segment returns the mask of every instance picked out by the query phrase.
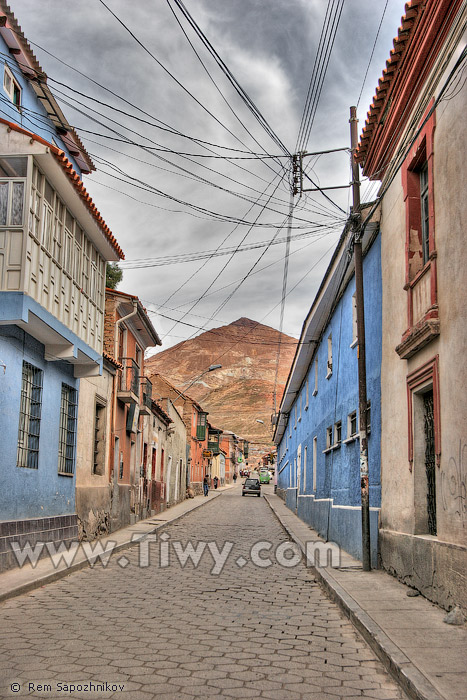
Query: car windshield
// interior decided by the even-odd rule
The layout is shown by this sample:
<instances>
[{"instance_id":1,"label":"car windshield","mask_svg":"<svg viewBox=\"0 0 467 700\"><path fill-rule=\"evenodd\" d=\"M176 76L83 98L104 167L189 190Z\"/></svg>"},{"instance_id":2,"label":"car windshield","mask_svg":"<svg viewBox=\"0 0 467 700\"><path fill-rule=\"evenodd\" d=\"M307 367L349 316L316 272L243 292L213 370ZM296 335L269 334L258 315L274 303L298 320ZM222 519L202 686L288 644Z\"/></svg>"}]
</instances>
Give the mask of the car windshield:
<instances>
[{"instance_id":1,"label":"car windshield","mask_svg":"<svg viewBox=\"0 0 467 700\"><path fill-rule=\"evenodd\" d=\"M249 486L258 485L258 483L259 483L257 479L247 479L245 483L245 485Z\"/></svg>"}]
</instances>

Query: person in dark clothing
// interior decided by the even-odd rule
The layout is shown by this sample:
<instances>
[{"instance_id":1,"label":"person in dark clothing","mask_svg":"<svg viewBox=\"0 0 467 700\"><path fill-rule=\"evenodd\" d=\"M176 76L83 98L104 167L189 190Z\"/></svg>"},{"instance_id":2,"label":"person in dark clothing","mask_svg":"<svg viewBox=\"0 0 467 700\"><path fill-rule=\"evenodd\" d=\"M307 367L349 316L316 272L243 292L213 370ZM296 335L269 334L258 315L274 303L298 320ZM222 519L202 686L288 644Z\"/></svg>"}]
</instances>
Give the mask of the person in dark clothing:
<instances>
[{"instance_id":1,"label":"person in dark clothing","mask_svg":"<svg viewBox=\"0 0 467 700\"><path fill-rule=\"evenodd\" d=\"M203 482L203 486L204 496L208 496L209 490L209 482L207 474L204 478Z\"/></svg>"},{"instance_id":2,"label":"person in dark clothing","mask_svg":"<svg viewBox=\"0 0 467 700\"><path fill-rule=\"evenodd\" d=\"M237 474L235 471L233 477L234 485L236 482L237 478Z\"/></svg>"},{"instance_id":3,"label":"person in dark clothing","mask_svg":"<svg viewBox=\"0 0 467 700\"><path fill-rule=\"evenodd\" d=\"M218 487L218 481L219 481L217 476L215 476L213 480L214 488L215 489L219 488Z\"/></svg>"}]
</instances>

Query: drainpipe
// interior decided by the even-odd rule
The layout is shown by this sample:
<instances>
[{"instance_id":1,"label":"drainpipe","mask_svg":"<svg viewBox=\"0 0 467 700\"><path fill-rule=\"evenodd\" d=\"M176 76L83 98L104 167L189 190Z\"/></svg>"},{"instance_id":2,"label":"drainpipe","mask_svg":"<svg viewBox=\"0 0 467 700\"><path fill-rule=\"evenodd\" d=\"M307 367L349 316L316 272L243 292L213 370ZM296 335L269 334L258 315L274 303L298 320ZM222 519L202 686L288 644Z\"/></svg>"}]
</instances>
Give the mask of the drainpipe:
<instances>
[{"instance_id":1,"label":"drainpipe","mask_svg":"<svg viewBox=\"0 0 467 700\"><path fill-rule=\"evenodd\" d=\"M116 427L117 388L118 383L118 369L114 377L113 384L112 419L112 435L113 439L111 443L110 455L111 463L111 472L113 471L115 464L115 457L114 450ZM116 320L115 325L114 356L114 358L118 361L117 355L118 351L118 328L121 323L136 315L138 310L137 305L137 300L133 300L133 311L121 318ZM118 481L118 472L116 478L116 484ZM113 475L113 479L115 479L115 475Z\"/></svg>"}]
</instances>

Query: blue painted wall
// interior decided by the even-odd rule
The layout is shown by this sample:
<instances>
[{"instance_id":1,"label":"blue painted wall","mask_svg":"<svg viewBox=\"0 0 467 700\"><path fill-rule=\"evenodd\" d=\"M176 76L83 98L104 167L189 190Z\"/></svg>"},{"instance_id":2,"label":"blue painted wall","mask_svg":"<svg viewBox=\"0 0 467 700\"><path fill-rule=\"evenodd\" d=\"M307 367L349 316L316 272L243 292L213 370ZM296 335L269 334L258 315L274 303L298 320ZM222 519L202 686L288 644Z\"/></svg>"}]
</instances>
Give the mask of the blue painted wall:
<instances>
[{"instance_id":1,"label":"blue painted wall","mask_svg":"<svg viewBox=\"0 0 467 700\"><path fill-rule=\"evenodd\" d=\"M65 151L75 170L81 178L82 174L77 163L68 150L49 118L45 109L38 100L35 93L19 68L14 57L10 52L4 40L0 37L0 50L2 55L0 62L0 113L1 117L15 123L36 134ZM3 76L5 63L11 71L16 81L21 86L21 112L16 108L3 88Z\"/></svg>"},{"instance_id":2,"label":"blue painted wall","mask_svg":"<svg viewBox=\"0 0 467 700\"><path fill-rule=\"evenodd\" d=\"M286 504L323 537L336 542L352 555L361 559L361 503L359 469L359 441L354 440L345 444L348 414L358 409L357 349L351 347L353 337L352 316L352 297L355 292L355 281L352 277L323 334L315 355L318 359L318 387L316 395L312 395L315 384L314 357L308 370L309 401L306 410L306 382L304 382L290 413L288 424L278 448L278 489L286 489ZM381 248L379 234L364 258L364 292L366 335L367 396L371 403L371 432L368 443L369 452L372 564L377 565L377 540L379 510L381 503L380 467L381 399L380 380L382 327ZM338 421L342 421L342 441L339 447L326 452L326 429ZM297 452L300 444L302 455L302 481L297 494ZM332 375L327 379L328 337L332 332ZM313 490L313 439L317 437L316 490ZM306 468L303 463L306 446ZM297 419L295 423L295 409L297 405ZM301 420L299 407L301 398Z\"/></svg>"},{"instance_id":3,"label":"blue painted wall","mask_svg":"<svg viewBox=\"0 0 467 700\"><path fill-rule=\"evenodd\" d=\"M44 357L44 347L34 339L16 326L0 326L0 359L6 367L4 372L0 366L0 520L14 520L71 514L75 513L75 476L63 476L58 474L58 454L61 394L62 382L78 390L79 381L74 378L71 364L63 362L45 362ZM22 372L23 359L44 371L38 470L16 466Z\"/></svg>"}]
</instances>

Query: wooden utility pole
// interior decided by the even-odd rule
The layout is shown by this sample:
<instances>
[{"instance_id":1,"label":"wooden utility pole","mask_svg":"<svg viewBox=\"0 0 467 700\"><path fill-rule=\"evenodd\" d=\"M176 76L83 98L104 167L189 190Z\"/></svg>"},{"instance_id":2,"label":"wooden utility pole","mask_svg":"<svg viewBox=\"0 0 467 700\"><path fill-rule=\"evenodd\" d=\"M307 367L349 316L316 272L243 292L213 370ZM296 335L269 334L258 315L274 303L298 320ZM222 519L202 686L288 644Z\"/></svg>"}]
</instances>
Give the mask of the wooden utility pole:
<instances>
[{"instance_id":1,"label":"wooden utility pole","mask_svg":"<svg viewBox=\"0 0 467 700\"><path fill-rule=\"evenodd\" d=\"M360 472L362 523L362 563L364 571L370 571L371 567L369 501L369 476L367 430L366 360L365 341L363 274L362 235L360 203L360 190L359 167L355 157L358 140L356 109L353 105L350 110L351 154L353 205L353 211L351 217L354 234L354 252L356 295L357 329L357 342L359 401L359 432L360 454Z\"/></svg>"}]
</instances>

